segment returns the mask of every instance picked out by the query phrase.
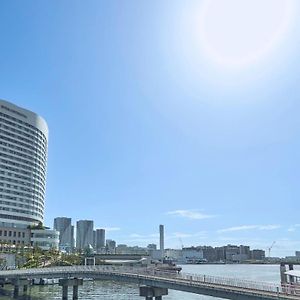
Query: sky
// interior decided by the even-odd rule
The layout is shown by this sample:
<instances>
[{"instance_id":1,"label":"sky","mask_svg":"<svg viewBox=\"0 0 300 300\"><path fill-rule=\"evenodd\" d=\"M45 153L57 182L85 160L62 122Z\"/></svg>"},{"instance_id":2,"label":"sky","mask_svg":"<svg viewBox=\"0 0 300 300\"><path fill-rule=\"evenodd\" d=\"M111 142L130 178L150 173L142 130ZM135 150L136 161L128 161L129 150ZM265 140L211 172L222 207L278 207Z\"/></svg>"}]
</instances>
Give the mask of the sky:
<instances>
[{"instance_id":1,"label":"sky","mask_svg":"<svg viewBox=\"0 0 300 300\"><path fill-rule=\"evenodd\" d=\"M72 217L73 223L80 219L93 219L96 228L107 228L107 237L126 244L145 246L149 243L158 243L158 225L165 224L166 247L180 248L180 246L242 244L266 250L275 242L271 252L272 256L294 255L295 250L300 250L299 186L300 130L300 80L300 22L296 17L300 7L294 0L228 0L225 6L222 0L109 1L49 0L2 0L0 4L0 97L44 116L49 127L48 168L45 219L45 225L53 226L53 218L60 216Z\"/></svg>"}]
</instances>

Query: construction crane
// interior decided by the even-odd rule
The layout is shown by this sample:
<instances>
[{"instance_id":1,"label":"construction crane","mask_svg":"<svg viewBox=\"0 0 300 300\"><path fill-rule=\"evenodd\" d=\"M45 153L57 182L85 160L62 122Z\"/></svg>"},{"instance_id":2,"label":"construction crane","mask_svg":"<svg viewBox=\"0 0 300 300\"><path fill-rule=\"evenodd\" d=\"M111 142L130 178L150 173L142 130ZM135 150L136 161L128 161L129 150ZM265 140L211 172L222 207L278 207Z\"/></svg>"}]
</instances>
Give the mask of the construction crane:
<instances>
[{"instance_id":1,"label":"construction crane","mask_svg":"<svg viewBox=\"0 0 300 300\"><path fill-rule=\"evenodd\" d=\"M273 241L272 245L268 248L268 256L270 259L271 250L276 242L277 241Z\"/></svg>"}]
</instances>

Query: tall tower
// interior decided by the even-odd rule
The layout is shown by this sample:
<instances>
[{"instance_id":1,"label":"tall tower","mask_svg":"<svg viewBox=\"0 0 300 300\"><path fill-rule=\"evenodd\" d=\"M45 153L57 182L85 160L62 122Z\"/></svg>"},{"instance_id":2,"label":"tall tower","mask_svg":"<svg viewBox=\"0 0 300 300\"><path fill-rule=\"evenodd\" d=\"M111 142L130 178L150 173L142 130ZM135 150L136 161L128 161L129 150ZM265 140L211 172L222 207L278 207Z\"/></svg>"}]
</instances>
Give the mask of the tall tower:
<instances>
[{"instance_id":1,"label":"tall tower","mask_svg":"<svg viewBox=\"0 0 300 300\"><path fill-rule=\"evenodd\" d=\"M96 248L97 252L104 248L105 246L105 229L97 229L96 232Z\"/></svg>"},{"instance_id":2,"label":"tall tower","mask_svg":"<svg viewBox=\"0 0 300 300\"><path fill-rule=\"evenodd\" d=\"M0 100L0 227L25 228L29 225L34 225L44 221L44 207L46 183L47 158L48 136L48 129L47 124L44 119L33 112L19 107L4 100ZM15 233L11 235L14 237Z\"/></svg>"},{"instance_id":3,"label":"tall tower","mask_svg":"<svg viewBox=\"0 0 300 300\"><path fill-rule=\"evenodd\" d=\"M58 231L59 231L60 235L59 236L59 248L65 250L69 252L72 250L73 243L72 228L71 222L71 218L63 217L58 217L54 219L54 229Z\"/></svg>"},{"instance_id":4,"label":"tall tower","mask_svg":"<svg viewBox=\"0 0 300 300\"><path fill-rule=\"evenodd\" d=\"M164 259L164 225L159 225L159 230L160 240L160 244L161 258Z\"/></svg>"},{"instance_id":5,"label":"tall tower","mask_svg":"<svg viewBox=\"0 0 300 300\"><path fill-rule=\"evenodd\" d=\"M76 235L76 248L80 250L83 250L89 247L89 245L93 246L93 240L94 242L93 235L93 228L94 226L93 221L89 220L79 220L78 222L77 220Z\"/></svg>"}]
</instances>

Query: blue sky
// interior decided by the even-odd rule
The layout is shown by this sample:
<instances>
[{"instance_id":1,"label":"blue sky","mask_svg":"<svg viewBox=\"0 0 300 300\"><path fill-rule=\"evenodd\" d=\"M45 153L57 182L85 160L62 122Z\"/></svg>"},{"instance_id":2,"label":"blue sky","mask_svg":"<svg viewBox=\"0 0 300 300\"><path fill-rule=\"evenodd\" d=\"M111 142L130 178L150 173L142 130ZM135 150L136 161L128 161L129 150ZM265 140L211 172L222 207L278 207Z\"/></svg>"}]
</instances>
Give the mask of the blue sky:
<instances>
[{"instance_id":1,"label":"blue sky","mask_svg":"<svg viewBox=\"0 0 300 300\"><path fill-rule=\"evenodd\" d=\"M210 1L119 1L35 0L19 1L5 0L0 3L0 34L1 38L0 59L0 97L38 113L46 119L50 131L45 224L52 226L54 216L68 216L77 219L94 219L97 228L108 228L107 237L115 239L120 243L144 246L151 242L158 242L158 224L166 224L166 246L178 248L182 245L221 245L229 243L246 244L265 249L275 241L272 255L291 255L300 248L299 193L299 157L300 153L299 130L300 89L299 82L299 52L300 24L292 14L276 40L265 52L242 64L235 56L225 57L232 49L242 51L231 53L243 57L241 42L248 42L256 50L262 42L254 39L263 31L269 39L269 30L277 26L278 14L271 20L269 15L263 15L260 27L250 18L244 25L247 32L235 40L230 35L230 47L222 52L222 44L216 48L221 54L217 59L204 44L219 43L224 34L213 36L220 25L216 18L212 29L207 29L205 39L197 28L197 19L203 18L200 4ZM269 9L254 1L255 11ZM235 17L242 15L238 7L232 12ZM299 13L299 5L293 5L293 13ZM263 29L263 25L273 22L270 28Z\"/></svg>"}]
</instances>

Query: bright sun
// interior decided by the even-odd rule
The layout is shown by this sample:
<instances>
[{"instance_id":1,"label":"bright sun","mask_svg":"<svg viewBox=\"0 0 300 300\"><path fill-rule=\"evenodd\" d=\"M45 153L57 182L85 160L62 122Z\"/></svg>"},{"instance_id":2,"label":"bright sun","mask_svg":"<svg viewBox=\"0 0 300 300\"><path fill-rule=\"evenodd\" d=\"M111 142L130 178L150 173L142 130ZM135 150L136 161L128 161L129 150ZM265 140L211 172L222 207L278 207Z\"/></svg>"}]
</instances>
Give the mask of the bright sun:
<instances>
[{"instance_id":1,"label":"bright sun","mask_svg":"<svg viewBox=\"0 0 300 300\"><path fill-rule=\"evenodd\" d=\"M294 0L205 0L201 10L200 25L200 38L201 46L209 57L217 63L227 66L240 67L249 65L266 56L281 40L289 26L294 6Z\"/></svg>"}]
</instances>

